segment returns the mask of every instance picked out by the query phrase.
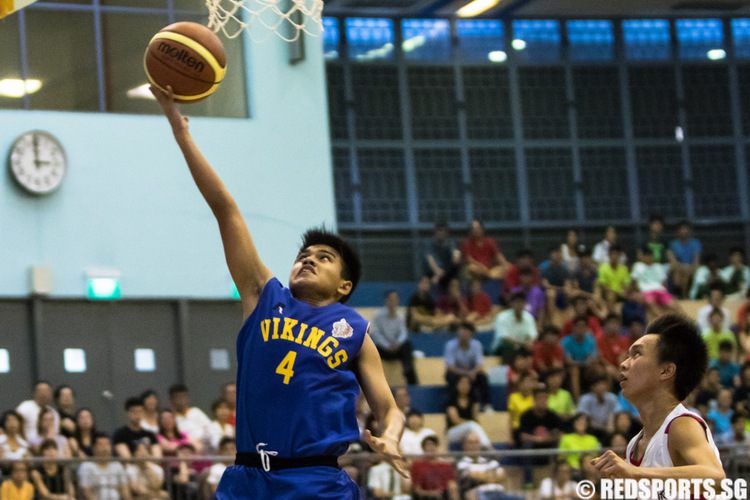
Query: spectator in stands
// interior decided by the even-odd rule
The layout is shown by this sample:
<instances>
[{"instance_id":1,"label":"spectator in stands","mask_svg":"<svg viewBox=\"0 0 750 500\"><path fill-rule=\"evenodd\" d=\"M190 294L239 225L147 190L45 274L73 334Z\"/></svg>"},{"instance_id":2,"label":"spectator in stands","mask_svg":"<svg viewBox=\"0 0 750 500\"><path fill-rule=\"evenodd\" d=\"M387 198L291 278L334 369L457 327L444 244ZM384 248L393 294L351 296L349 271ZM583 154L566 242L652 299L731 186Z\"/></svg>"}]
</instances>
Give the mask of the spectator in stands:
<instances>
[{"instance_id":1,"label":"spectator in stands","mask_svg":"<svg viewBox=\"0 0 750 500\"><path fill-rule=\"evenodd\" d=\"M723 444L732 434L731 418L734 412L732 408L732 390L722 388L719 392L716 401L716 407L709 410L707 416L713 423L715 427L714 438L717 444Z\"/></svg>"},{"instance_id":2,"label":"spectator in stands","mask_svg":"<svg viewBox=\"0 0 750 500\"><path fill-rule=\"evenodd\" d=\"M22 402L16 409L19 415L23 418L24 432L25 439L30 440L34 440L37 436L38 418L41 410L45 408L50 408L54 412L55 420L55 426L59 428L60 420L59 415L55 409L51 406L53 403L53 394L51 386L47 381L40 381L35 384L33 399Z\"/></svg>"},{"instance_id":3,"label":"spectator in stands","mask_svg":"<svg viewBox=\"0 0 750 500\"><path fill-rule=\"evenodd\" d=\"M669 310L674 310L672 295L666 289L667 271L665 266L655 261L653 251L649 248L645 248L640 253L640 258L638 262L634 263L631 275L637 289L644 301L653 310L654 316Z\"/></svg>"},{"instance_id":4,"label":"spectator in stands","mask_svg":"<svg viewBox=\"0 0 750 500\"><path fill-rule=\"evenodd\" d=\"M485 493L492 492L500 492L504 491L503 482L506 474L498 461L493 458L486 458L481 455L481 443L479 437L473 433L469 433L464 438L462 444L463 455L458 461L456 465L459 480L458 481L461 497L465 500L477 500L485 498Z\"/></svg>"},{"instance_id":5,"label":"spectator in stands","mask_svg":"<svg viewBox=\"0 0 750 500\"><path fill-rule=\"evenodd\" d=\"M708 409L711 404L711 402L717 399L719 392L722 388L720 381L720 377L718 369L714 368L709 368L699 386L699 388L695 397L695 406L701 415L707 415Z\"/></svg>"},{"instance_id":6,"label":"spectator in stands","mask_svg":"<svg viewBox=\"0 0 750 500\"><path fill-rule=\"evenodd\" d=\"M470 226L469 235L461 244L461 254L466 271L469 278L478 278L484 280L494 277L493 269L498 268L502 268L505 264L505 260L494 239L485 234L483 225L480 221L474 220Z\"/></svg>"},{"instance_id":7,"label":"spectator in stands","mask_svg":"<svg viewBox=\"0 0 750 500\"><path fill-rule=\"evenodd\" d=\"M228 422L231 415L231 409L228 402L221 397L212 403L211 408L211 412L214 417L209 426L206 436L206 442L204 447L211 453L219 451L219 444L223 438L234 438L235 434L235 428Z\"/></svg>"},{"instance_id":8,"label":"spectator in stands","mask_svg":"<svg viewBox=\"0 0 750 500\"><path fill-rule=\"evenodd\" d=\"M437 307L443 314L451 314L456 317L461 321L468 321L469 311L465 304L462 294L460 282L456 277L450 281L447 289L442 292L438 297L437 302Z\"/></svg>"},{"instance_id":9,"label":"spectator in stands","mask_svg":"<svg viewBox=\"0 0 750 500\"><path fill-rule=\"evenodd\" d=\"M78 470L78 483L83 496L83 500L131 500L132 496L130 490L128 478L123 465L119 462L112 460L112 444L108 435L99 433L95 436L93 449L95 461L82 463Z\"/></svg>"},{"instance_id":10,"label":"spectator in stands","mask_svg":"<svg viewBox=\"0 0 750 500\"><path fill-rule=\"evenodd\" d=\"M425 253L425 257L423 275L430 277L432 285L437 285L441 289L445 289L450 281L452 279L458 275L461 261L461 253L454 242L448 238L449 230L447 222L437 222L434 227L434 231L433 238L429 244Z\"/></svg>"},{"instance_id":11,"label":"spectator in stands","mask_svg":"<svg viewBox=\"0 0 750 500\"><path fill-rule=\"evenodd\" d=\"M408 388L404 386L396 386L393 390L394 399L398 408L402 413L407 414L411 408L411 397L409 393Z\"/></svg>"},{"instance_id":12,"label":"spectator in stands","mask_svg":"<svg viewBox=\"0 0 750 500\"><path fill-rule=\"evenodd\" d=\"M460 443L464 436L469 432L474 432L479 436L483 447L487 448L491 446L491 442L485 431L478 422L479 404L474 398L472 392L471 379L467 376L461 376L457 382L455 391L449 395L446 407L446 434L449 445Z\"/></svg>"},{"instance_id":13,"label":"spectator in stands","mask_svg":"<svg viewBox=\"0 0 750 500\"><path fill-rule=\"evenodd\" d=\"M152 389L148 389L139 396L143 403L144 416L141 422L141 427L146 430L151 432L156 435L158 434L159 424L158 422L159 418L159 402L157 393Z\"/></svg>"},{"instance_id":14,"label":"spectator in stands","mask_svg":"<svg viewBox=\"0 0 750 500\"><path fill-rule=\"evenodd\" d=\"M379 499L400 500L411 500L411 496L409 493L411 489L411 484L409 480L403 477L387 462L376 457L374 464L368 471L367 486L375 498ZM421 445L418 453L422 455Z\"/></svg>"},{"instance_id":15,"label":"spectator in stands","mask_svg":"<svg viewBox=\"0 0 750 500\"><path fill-rule=\"evenodd\" d=\"M521 376L527 375L531 376L534 380L538 380L539 376L532 366L532 362L531 351L525 347L521 347L514 355L510 362L510 366L507 370L506 375L508 391L512 392L518 387L519 381Z\"/></svg>"},{"instance_id":16,"label":"spectator in stands","mask_svg":"<svg viewBox=\"0 0 750 500\"><path fill-rule=\"evenodd\" d=\"M17 460L25 458L30 455L29 446L28 442L24 439L23 420L21 416L14 410L7 410L2 417L2 427L3 433L0 434L0 459L9 460Z\"/></svg>"},{"instance_id":17,"label":"spectator in stands","mask_svg":"<svg viewBox=\"0 0 750 500\"><path fill-rule=\"evenodd\" d=\"M573 229L569 229L566 234L566 240L561 244L560 249L562 257L567 269L570 273L574 273L578 270L580 254L585 250L585 246L580 243L578 230Z\"/></svg>"},{"instance_id":18,"label":"spectator in stands","mask_svg":"<svg viewBox=\"0 0 750 500\"><path fill-rule=\"evenodd\" d=\"M60 435L59 428L55 426L55 419L51 409L46 408L41 410L38 420L37 431L37 436L34 440L29 442L35 455L41 455L41 443L46 440L51 440L57 444L59 453L62 458L71 458L72 454L68 443L68 439Z\"/></svg>"},{"instance_id":19,"label":"spectator in stands","mask_svg":"<svg viewBox=\"0 0 750 500\"><path fill-rule=\"evenodd\" d=\"M718 358L710 362L709 366L714 367L719 371L720 381L721 385L725 388L733 389L734 387L739 386L740 380L740 364L734 361L735 355L735 346L729 341L720 341L718 348Z\"/></svg>"},{"instance_id":20,"label":"spectator in stands","mask_svg":"<svg viewBox=\"0 0 750 500\"><path fill-rule=\"evenodd\" d=\"M199 452L201 451L203 437L206 433L207 429L210 424L210 420L206 414L198 407L190 407L189 400L188 390L186 386L182 384L174 384L169 389L169 397L171 408L174 413L179 429L187 436L194 445L195 449Z\"/></svg>"},{"instance_id":21,"label":"spectator in stands","mask_svg":"<svg viewBox=\"0 0 750 500\"><path fill-rule=\"evenodd\" d=\"M41 442L40 450L40 454L45 460L31 471L31 479L38 495L39 500L73 500L75 497L75 491L72 479L71 480L70 469L58 463L60 456L57 443L51 440L45 440Z\"/></svg>"},{"instance_id":22,"label":"spectator in stands","mask_svg":"<svg viewBox=\"0 0 750 500\"><path fill-rule=\"evenodd\" d=\"M549 256L549 260L540 265L540 269L542 280L542 285L546 293L546 299L548 318L554 313L553 305L559 310L563 310L567 308L568 297L573 289L571 274L564 260L560 247L555 246L550 251Z\"/></svg>"},{"instance_id":23,"label":"spectator in stands","mask_svg":"<svg viewBox=\"0 0 750 500\"><path fill-rule=\"evenodd\" d=\"M725 466L726 470L735 470L746 478L750 472L750 432L748 432L746 427L747 413L740 411L735 411L730 420L732 430L725 441L726 447L733 447L733 451L730 455L730 459Z\"/></svg>"},{"instance_id":24,"label":"spectator in stands","mask_svg":"<svg viewBox=\"0 0 750 500\"><path fill-rule=\"evenodd\" d=\"M606 316L607 312L606 308L601 308L599 303L594 299L582 294L578 294L572 298L571 303L573 310L573 317L569 318L563 325L561 332L561 338L565 338L573 333L573 327L575 319L582 316L587 318L587 326L588 330L595 338L599 338L602 334L601 320Z\"/></svg>"},{"instance_id":25,"label":"spectator in stands","mask_svg":"<svg viewBox=\"0 0 750 500\"><path fill-rule=\"evenodd\" d=\"M631 282L627 287L620 311L623 325L628 326L628 327L634 322L647 323L647 318L646 303L633 282Z\"/></svg>"},{"instance_id":26,"label":"spectator in stands","mask_svg":"<svg viewBox=\"0 0 750 500\"><path fill-rule=\"evenodd\" d=\"M747 413L750 412L750 361L745 361L741 367L740 376L740 385L735 390L733 396L733 407L740 411Z\"/></svg>"},{"instance_id":27,"label":"spectator in stands","mask_svg":"<svg viewBox=\"0 0 750 500\"><path fill-rule=\"evenodd\" d=\"M402 363L403 374L408 384L414 385L418 384L413 358L413 346L409 338L404 315L399 309L400 301L398 292L394 290L387 290L384 295L384 306L375 313L370 326L370 335L380 355L383 360L398 360Z\"/></svg>"},{"instance_id":28,"label":"spectator in stands","mask_svg":"<svg viewBox=\"0 0 750 500\"><path fill-rule=\"evenodd\" d=\"M709 296L711 284L721 283L722 289L725 285L720 273L718 256L715 253L707 254L703 257L704 265L698 267L693 275L692 282L688 296L689 300L702 300Z\"/></svg>"},{"instance_id":29,"label":"spectator in stands","mask_svg":"<svg viewBox=\"0 0 750 500\"><path fill-rule=\"evenodd\" d=\"M736 294L743 297L750 289L750 268L745 263L745 253L743 248L739 246L735 246L730 249L729 265L720 271L720 276L726 285L725 294L730 295Z\"/></svg>"},{"instance_id":30,"label":"spectator in stands","mask_svg":"<svg viewBox=\"0 0 750 500\"><path fill-rule=\"evenodd\" d=\"M626 444L643 428L642 423L634 417L626 410L619 410L614 417L614 435L623 435L626 439Z\"/></svg>"},{"instance_id":31,"label":"spectator in stands","mask_svg":"<svg viewBox=\"0 0 750 500\"><path fill-rule=\"evenodd\" d=\"M421 411L414 409L410 409L406 415L406 421L404 431L400 443L401 450L404 455L423 455L422 442L426 436L435 436L437 432L424 426L424 417Z\"/></svg>"},{"instance_id":32,"label":"spectator in stands","mask_svg":"<svg viewBox=\"0 0 750 500\"><path fill-rule=\"evenodd\" d=\"M534 255L533 250L526 248L517 252L515 262L510 265L504 279L501 304L507 302L514 289L522 286L521 277L521 270L529 268L532 272L532 284L538 287L541 283L541 277L534 263Z\"/></svg>"},{"instance_id":33,"label":"spectator in stands","mask_svg":"<svg viewBox=\"0 0 750 500\"><path fill-rule=\"evenodd\" d=\"M459 500L459 492L453 464L441 460L438 456L439 439L435 436L426 436L422 443L424 455L424 460L414 462L411 467L412 492L414 500L427 500L431 498L441 498L447 500Z\"/></svg>"},{"instance_id":34,"label":"spectator in stands","mask_svg":"<svg viewBox=\"0 0 750 500\"><path fill-rule=\"evenodd\" d=\"M495 321L495 333L491 351L503 359L507 363L521 347L530 349L537 336L537 327L533 316L525 310L526 302L526 295L522 292L515 292L509 297L510 309L500 312Z\"/></svg>"},{"instance_id":35,"label":"spectator in stands","mask_svg":"<svg viewBox=\"0 0 750 500\"><path fill-rule=\"evenodd\" d=\"M60 418L60 432L65 438L70 438L75 430L75 415L76 411L75 404L75 394L72 388L66 385L59 385L54 392L54 400L56 409Z\"/></svg>"},{"instance_id":36,"label":"spectator in stands","mask_svg":"<svg viewBox=\"0 0 750 500\"><path fill-rule=\"evenodd\" d=\"M621 336L621 318L616 314L610 313L605 320L603 334L596 341L599 354L606 373L609 377L612 385L618 385L620 380L620 364L627 358L629 349L632 342L629 336Z\"/></svg>"},{"instance_id":37,"label":"spectator in stands","mask_svg":"<svg viewBox=\"0 0 750 500\"><path fill-rule=\"evenodd\" d=\"M625 459L626 455L626 451L629 441L623 434L617 433L612 436L610 441L609 448L613 450L620 458Z\"/></svg>"},{"instance_id":38,"label":"spectator in stands","mask_svg":"<svg viewBox=\"0 0 750 500\"><path fill-rule=\"evenodd\" d=\"M127 459L132 457L138 444L143 443L147 445L151 455L157 458L161 458L162 452L157 438L155 434L142 428L141 423L143 419L143 404L141 399L137 397L130 397L125 402L124 407L126 414L126 424L116 430L113 436L113 441L116 454L121 458Z\"/></svg>"},{"instance_id":39,"label":"spectator in stands","mask_svg":"<svg viewBox=\"0 0 750 500\"><path fill-rule=\"evenodd\" d=\"M524 449L536 449L557 448L563 426L563 422L561 418L548 408L548 396L546 388L538 387L533 392L533 406L521 415L519 430L520 444ZM526 486L533 482L533 473L529 465L543 465L549 461L547 457L532 457L531 460L522 460L525 464L524 471L524 482Z\"/></svg>"},{"instance_id":40,"label":"spectator in stands","mask_svg":"<svg viewBox=\"0 0 750 500\"><path fill-rule=\"evenodd\" d=\"M520 426L521 415L533 406L534 401L533 396L533 391L538 385L537 378L524 373L519 380L516 389L509 394L507 407L510 418L511 427L514 440L517 444L520 440L517 432Z\"/></svg>"},{"instance_id":41,"label":"spectator in stands","mask_svg":"<svg viewBox=\"0 0 750 500\"><path fill-rule=\"evenodd\" d=\"M183 444L191 442L187 435L181 432L174 413L170 410L163 410L160 412L159 425L159 434L156 436L161 447L163 456L176 456L178 447Z\"/></svg>"},{"instance_id":42,"label":"spectator in stands","mask_svg":"<svg viewBox=\"0 0 750 500\"><path fill-rule=\"evenodd\" d=\"M470 290L464 301L465 308L468 310L467 320L473 322L477 327L485 325L491 324L494 319L492 302L490 297L482 288L481 280L475 279L471 281Z\"/></svg>"},{"instance_id":43,"label":"spectator in stands","mask_svg":"<svg viewBox=\"0 0 750 500\"><path fill-rule=\"evenodd\" d=\"M547 299L544 291L534 283L534 272L532 268L524 267L519 272L521 285L512 289L510 294L519 293L524 293L526 297L526 301L525 310L532 314L538 325L544 324L546 311L546 305Z\"/></svg>"},{"instance_id":44,"label":"spectator in stands","mask_svg":"<svg viewBox=\"0 0 750 500\"><path fill-rule=\"evenodd\" d=\"M168 491L162 490L164 479L164 470L161 466L154 462L144 460L151 457L146 442L138 442L133 453L133 457L141 460L132 463L128 463L125 467L126 473L134 500L155 500L167 498L169 497Z\"/></svg>"},{"instance_id":45,"label":"spectator in stands","mask_svg":"<svg viewBox=\"0 0 750 500\"><path fill-rule=\"evenodd\" d=\"M649 228L647 237L640 246L639 253L639 260L646 249L650 250L653 257L653 262L660 264L664 264L668 263L668 245L669 243L664 235L664 221L662 216L653 214L649 219Z\"/></svg>"},{"instance_id":46,"label":"spectator in stands","mask_svg":"<svg viewBox=\"0 0 750 500\"><path fill-rule=\"evenodd\" d=\"M565 377L566 372L563 368L559 368L548 373L546 378L546 382L548 393L548 408L553 411L565 421L573 416L577 409L574 403L570 392L562 387Z\"/></svg>"},{"instance_id":47,"label":"spectator in stands","mask_svg":"<svg viewBox=\"0 0 750 500\"><path fill-rule=\"evenodd\" d=\"M195 466L196 449L192 442L188 442L178 446L176 455L179 460L172 465L168 471L173 489L172 494L173 500L198 500L199 496L198 471Z\"/></svg>"},{"instance_id":48,"label":"spectator in stands","mask_svg":"<svg viewBox=\"0 0 750 500\"><path fill-rule=\"evenodd\" d=\"M714 281L709 286L708 304L698 309L697 318L698 327L702 330L711 326L709 317L714 309L719 309L722 313L722 329L729 329L731 326L731 318L729 310L724 304L724 284L719 281Z\"/></svg>"},{"instance_id":49,"label":"spectator in stands","mask_svg":"<svg viewBox=\"0 0 750 500\"><path fill-rule=\"evenodd\" d=\"M595 338L588 330L588 318L584 316L579 316L574 319L573 334L562 339L561 344L565 353L566 363L572 395L575 401L578 401L582 388L582 384L598 371L599 359Z\"/></svg>"},{"instance_id":50,"label":"spectator in stands","mask_svg":"<svg viewBox=\"0 0 750 500\"><path fill-rule=\"evenodd\" d=\"M573 417L571 422L572 432L563 434L560 440L559 447L560 452L570 451L591 450L598 450L601 446L599 441L593 434L589 433L589 422L590 418L586 413L580 412ZM580 453L567 453L565 456L568 462L573 469L577 470L580 464Z\"/></svg>"},{"instance_id":51,"label":"spectator in stands","mask_svg":"<svg viewBox=\"0 0 750 500\"><path fill-rule=\"evenodd\" d=\"M226 401L230 408L231 412L228 422L234 427L236 427L236 396L237 394L236 385L234 382L230 382L223 385L220 397Z\"/></svg>"},{"instance_id":52,"label":"spectator in stands","mask_svg":"<svg viewBox=\"0 0 750 500\"><path fill-rule=\"evenodd\" d=\"M455 324L460 320L452 314L445 314L437 310L436 304L431 295L431 283L429 277L424 276L419 279L417 291L411 296L408 303L406 321L408 329L413 332L420 332L422 328L431 329L436 329L445 328Z\"/></svg>"},{"instance_id":53,"label":"spectator in stands","mask_svg":"<svg viewBox=\"0 0 750 500\"><path fill-rule=\"evenodd\" d=\"M700 241L692 237L692 226L689 221L684 221L679 224L677 230L676 239L671 242L668 253L672 281L678 292L681 298L687 298L691 279L700 263L702 248Z\"/></svg>"},{"instance_id":54,"label":"spectator in stands","mask_svg":"<svg viewBox=\"0 0 750 500\"><path fill-rule=\"evenodd\" d=\"M483 351L482 344L474 338L475 326L469 322L462 322L457 329L456 338L449 340L444 347L445 377L449 392L455 392L459 378L465 376L471 380L471 389L475 399L482 408L490 407L490 396L488 379L483 364Z\"/></svg>"},{"instance_id":55,"label":"spectator in stands","mask_svg":"<svg viewBox=\"0 0 750 500\"><path fill-rule=\"evenodd\" d=\"M93 449L97 432L91 411L87 408L82 408L77 411L75 419L76 423L76 429L73 436L69 441L72 455L77 458L93 457Z\"/></svg>"},{"instance_id":56,"label":"spectator in stands","mask_svg":"<svg viewBox=\"0 0 750 500\"><path fill-rule=\"evenodd\" d=\"M28 479L28 468L26 463L22 461L13 461L10 466L10 479L4 481L0 487L0 500L33 500L35 497L35 491L33 486Z\"/></svg>"},{"instance_id":57,"label":"spectator in stands","mask_svg":"<svg viewBox=\"0 0 750 500\"><path fill-rule=\"evenodd\" d=\"M591 251L586 248L580 252L578 268L573 274L572 279L573 285L578 294L583 294L587 297L593 297L597 294L598 272L598 267L596 263L593 259Z\"/></svg>"},{"instance_id":58,"label":"spectator in stands","mask_svg":"<svg viewBox=\"0 0 750 500\"><path fill-rule=\"evenodd\" d=\"M609 436L614 432L614 415L619 409L619 403L616 395L608 391L611 382L605 377L601 377L593 381L590 392L582 396L577 409L590 417L590 432L598 438L602 442L609 442Z\"/></svg>"},{"instance_id":59,"label":"spectator in stands","mask_svg":"<svg viewBox=\"0 0 750 500\"><path fill-rule=\"evenodd\" d=\"M552 477L543 479L540 484L539 493L540 500L573 500L579 498L576 487L576 482L571 480L571 467L568 461L563 458L558 458L554 464Z\"/></svg>"},{"instance_id":60,"label":"spectator in stands","mask_svg":"<svg viewBox=\"0 0 750 500\"><path fill-rule=\"evenodd\" d=\"M631 279L627 266L623 264L621 258L623 254L622 249L619 245L613 244L609 249L609 260L599 265L599 275L598 282L609 311L615 311L617 302L625 299L626 288L630 283Z\"/></svg>"},{"instance_id":61,"label":"spectator in stands","mask_svg":"<svg viewBox=\"0 0 750 500\"><path fill-rule=\"evenodd\" d=\"M702 336L707 346L710 361L718 360L719 354L719 344L724 341L728 342L732 345L733 353L736 352L736 341L734 333L723 325L725 315L721 309L715 308L710 314L709 318L710 322L710 326L702 331Z\"/></svg>"},{"instance_id":62,"label":"spectator in stands","mask_svg":"<svg viewBox=\"0 0 750 500\"><path fill-rule=\"evenodd\" d=\"M600 267L604 264L612 263L611 251L612 247L620 245L617 242L617 233L614 226L608 226L605 231L604 239L595 245L593 249L593 259ZM627 256L621 251L617 254L617 258L616 262L621 265L626 265L627 261Z\"/></svg>"},{"instance_id":63,"label":"spectator in stands","mask_svg":"<svg viewBox=\"0 0 750 500\"><path fill-rule=\"evenodd\" d=\"M223 460L216 462L210 467L206 482L210 491L211 498L214 498L220 480L226 468L234 464L234 460L237 452L235 439L231 437L226 436L221 438L218 444L218 455L225 457Z\"/></svg>"},{"instance_id":64,"label":"spectator in stands","mask_svg":"<svg viewBox=\"0 0 750 500\"><path fill-rule=\"evenodd\" d=\"M559 330L553 325L546 325L542 330L540 339L534 342L532 349L532 365L534 369L540 376L544 377L552 371L564 368L565 364L565 355L562 347L560 343L560 337Z\"/></svg>"}]
</instances>

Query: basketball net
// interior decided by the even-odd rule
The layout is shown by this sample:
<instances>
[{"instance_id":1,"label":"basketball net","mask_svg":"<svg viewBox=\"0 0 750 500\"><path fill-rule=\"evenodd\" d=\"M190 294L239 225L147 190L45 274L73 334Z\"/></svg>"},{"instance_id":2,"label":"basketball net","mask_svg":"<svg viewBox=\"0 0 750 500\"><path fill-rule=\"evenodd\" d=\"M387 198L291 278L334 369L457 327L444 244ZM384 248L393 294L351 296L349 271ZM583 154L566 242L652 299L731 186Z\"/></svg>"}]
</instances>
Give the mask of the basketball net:
<instances>
[{"instance_id":1,"label":"basketball net","mask_svg":"<svg viewBox=\"0 0 750 500\"><path fill-rule=\"evenodd\" d=\"M208 27L215 32L221 31L230 39L239 36L246 28L255 42L264 40L269 32L273 32L288 42L292 42L298 39L303 31L313 36L319 35L323 31L322 20L323 0L206 0L206 5L209 10L209 20ZM253 25L257 25L267 35L260 35Z\"/></svg>"}]
</instances>

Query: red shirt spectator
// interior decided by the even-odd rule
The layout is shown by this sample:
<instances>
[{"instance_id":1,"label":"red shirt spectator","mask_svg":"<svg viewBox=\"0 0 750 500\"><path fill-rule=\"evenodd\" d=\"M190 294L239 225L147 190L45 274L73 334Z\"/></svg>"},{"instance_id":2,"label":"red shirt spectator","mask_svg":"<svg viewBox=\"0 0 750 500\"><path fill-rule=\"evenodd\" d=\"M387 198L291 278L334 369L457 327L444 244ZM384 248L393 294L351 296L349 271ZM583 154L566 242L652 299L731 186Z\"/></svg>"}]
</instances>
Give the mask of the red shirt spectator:
<instances>
[{"instance_id":1,"label":"red shirt spectator","mask_svg":"<svg viewBox=\"0 0 750 500\"><path fill-rule=\"evenodd\" d=\"M499 253L498 247L493 238L485 236L478 239L473 237L465 239L462 243L461 250L464 258L469 257L489 268L494 267L497 263L497 257Z\"/></svg>"},{"instance_id":2,"label":"red shirt spectator","mask_svg":"<svg viewBox=\"0 0 750 500\"><path fill-rule=\"evenodd\" d=\"M464 305L468 311L477 313L479 317L483 317L487 315L491 312L492 306L491 298L483 291L478 292L480 293L469 294L464 301Z\"/></svg>"},{"instance_id":3,"label":"red shirt spectator","mask_svg":"<svg viewBox=\"0 0 750 500\"><path fill-rule=\"evenodd\" d=\"M533 369L541 373L545 373L555 368L560 368L564 367L565 358L563 349L559 341L559 333L555 327L545 327L541 335L541 339L536 341L532 348L532 363Z\"/></svg>"},{"instance_id":4,"label":"red shirt spectator","mask_svg":"<svg viewBox=\"0 0 750 500\"><path fill-rule=\"evenodd\" d=\"M597 346L599 353L604 360L618 368L621 362L620 356L627 352L633 341L629 337L625 337L618 335L604 334L597 338Z\"/></svg>"},{"instance_id":5,"label":"red shirt spectator","mask_svg":"<svg viewBox=\"0 0 750 500\"><path fill-rule=\"evenodd\" d=\"M430 461L415 461L411 468L411 473L412 485L426 491L448 491L450 482L455 480L455 472L453 464L444 462Z\"/></svg>"}]
</instances>

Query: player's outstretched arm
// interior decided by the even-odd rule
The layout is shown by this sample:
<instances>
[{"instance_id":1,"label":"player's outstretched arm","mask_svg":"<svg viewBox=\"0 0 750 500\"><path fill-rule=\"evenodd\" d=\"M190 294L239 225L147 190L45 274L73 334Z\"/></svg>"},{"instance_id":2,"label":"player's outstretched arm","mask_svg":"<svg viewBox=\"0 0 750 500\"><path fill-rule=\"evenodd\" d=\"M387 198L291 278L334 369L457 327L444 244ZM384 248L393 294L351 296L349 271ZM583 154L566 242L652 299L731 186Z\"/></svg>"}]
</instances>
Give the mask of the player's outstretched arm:
<instances>
[{"instance_id":1,"label":"player's outstretched arm","mask_svg":"<svg viewBox=\"0 0 750 500\"><path fill-rule=\"evenodd\" d=\"M383 430L380 437L373 436L369 431L365 431L365 440L375 452L380 453L393 466L396 471L404 477L408 477L406 465L399 451L399 445L404 428L404 415L397 407L394 399L385 377L380 356L374 343L367 333L358 357L357 376L367 402L372 410Z\"/></svg>"},{"instance_id":2,"label":"player's outstretched arm","mask_svg":"<svg viewBox=\"0 0 750 500\"><path fill-rule=\"evenodd\" d=\"M260 259L250 233L234 200L219 177L195 144L188 130L188 117L181 114L173 99L172 90L168 86L168 93L164 93L152 86L151 91L161 106L172 128L174 136L185 158L192 176L199 190L214 214L218 222L228 267L241 298L244 318L248 317L254 310L261 292L272 274Z\"/></svg>"},{"instance_id":3,"label":"player's outstretched arm","mask_svg":"<svg viewBox=\"0 0 750 500\"><path fill-rule=\"evenodd\" d=\"M692 417L677 417L671 424L669 432L668 446L674 467L637 467L622 459L610 450L592 462L602 478L669 479L689 478L713 479L716 485L726 477L724 470L707 439L705 431L700 423Z\"/></svg>"}]
</instances>

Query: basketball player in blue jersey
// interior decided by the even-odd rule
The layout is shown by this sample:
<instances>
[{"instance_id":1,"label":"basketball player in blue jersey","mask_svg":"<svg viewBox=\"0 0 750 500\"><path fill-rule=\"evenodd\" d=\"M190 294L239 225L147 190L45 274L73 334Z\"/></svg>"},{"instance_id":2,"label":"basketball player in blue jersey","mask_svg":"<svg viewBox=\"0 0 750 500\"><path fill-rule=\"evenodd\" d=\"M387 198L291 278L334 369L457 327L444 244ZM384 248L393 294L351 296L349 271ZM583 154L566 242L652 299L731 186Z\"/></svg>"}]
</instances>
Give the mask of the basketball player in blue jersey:
<instances>
[{"instance_id":1,"label":"basketball player in blue jersey","mask_svg":"<svg viewBox=\"0 0 750 500\"><path fill-rule=\"evenodd\" d=\"M196 184L217 219L229 270L240 294L244 319L237 341L238 372L237 379L236 441L238 452L235 464L224 473L216 494L218 500L239 499L300 500L325 499L340 500L360 498L358 486L337 466L337 457L346 452L349 443L360 439L354 404L361 388L382 429L379 438L367 432L365 438L373 449L382 455L404 476L405 466L398 449L404 417L396 405L386 381L377 349L367 333L368 322L344 303L357 285L361 266L355 251L336 235L320 230L308 231L290 274L288 289L282 286L260 259L248 229L235 202L220 179L194 143L188 130L188 121L174 104L171 88L167 95L152 87L152 91L162 107Z\"/></svg>"},{"instance_id":2,"label":"basketball player in blue jersey","mask_svg":"<svg viewBox=\"0 0 750 500\"><path fill-rule=\"evenodd\" d=\"M610 450L592 462L602 478L665 479L693 478L712 479L717 487L725 476L716 446L706 422L696 413L687 409L682 402L699 384L707 370L708 362L707 349L694 322L682 316L671 314L660 317L649 325L645 334L631 346L628 357L621 365L621 385L623 396L636 407L643 422L643 430L628 444L625 460Z\"/></svg>"}]
</instances>

